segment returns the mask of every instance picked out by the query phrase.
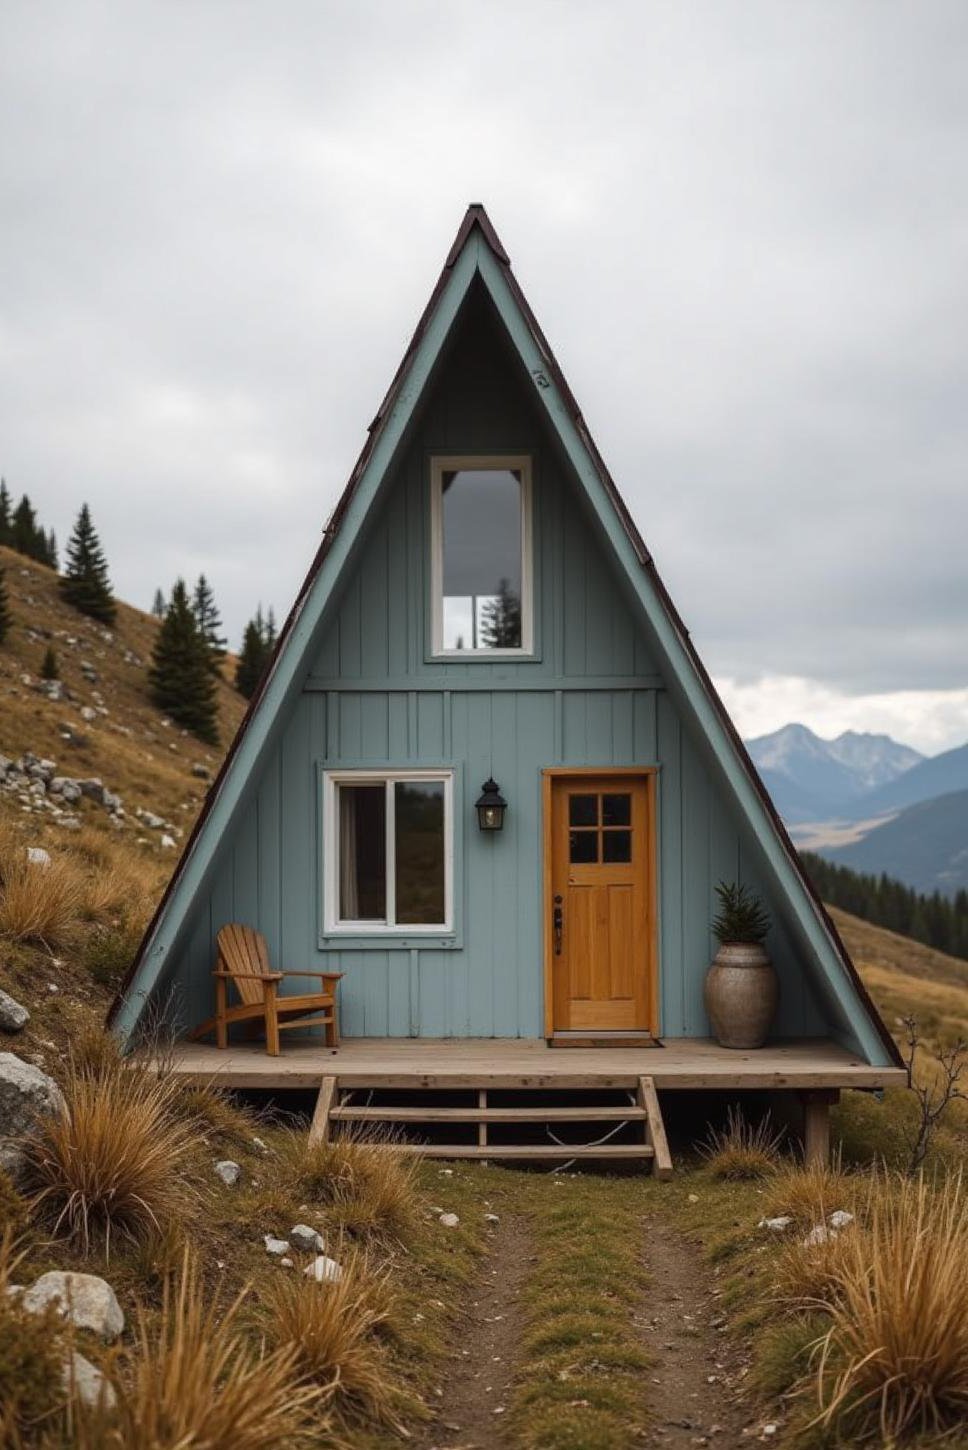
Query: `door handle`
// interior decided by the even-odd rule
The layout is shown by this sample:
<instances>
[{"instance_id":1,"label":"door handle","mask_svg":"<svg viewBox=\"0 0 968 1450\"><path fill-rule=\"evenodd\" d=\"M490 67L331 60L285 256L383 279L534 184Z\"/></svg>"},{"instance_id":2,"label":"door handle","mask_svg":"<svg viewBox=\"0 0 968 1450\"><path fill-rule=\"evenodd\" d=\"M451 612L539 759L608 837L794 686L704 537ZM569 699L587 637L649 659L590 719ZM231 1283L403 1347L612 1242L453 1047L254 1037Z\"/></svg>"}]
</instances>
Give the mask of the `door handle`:
<instances>
[{"instance_id":1,"label":"door handle","mask_svg":"<svg viewBox=\"0 0 968 1450\"><path fill-rule=\"evenodd\" d=\"M555 955L560 955L562 950L563 922L563 914L562 899L561 895L555 895L554 900L553 916L554 950Z\"/></svg>"}]
</instances>

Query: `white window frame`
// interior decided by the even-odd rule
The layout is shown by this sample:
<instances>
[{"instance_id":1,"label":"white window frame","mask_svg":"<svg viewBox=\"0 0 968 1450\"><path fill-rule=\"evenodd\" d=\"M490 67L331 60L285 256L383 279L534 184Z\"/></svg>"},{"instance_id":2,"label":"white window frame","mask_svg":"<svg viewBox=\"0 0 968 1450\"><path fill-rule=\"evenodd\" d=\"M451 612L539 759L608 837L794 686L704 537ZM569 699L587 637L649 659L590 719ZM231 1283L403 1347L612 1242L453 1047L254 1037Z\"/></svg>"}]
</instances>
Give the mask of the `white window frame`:
<instances>
[{"instance_id":1,"label":"white window frame","mask_svg":"<svg viewBox=\"0 0 968 1450\"><path fill-rule=\"evenodd\" d=\"M431 607L432 657L486 661L501 658L516 658L532 656L534 652L533 588L533 507L532 460L529 455L436 455L431 458ZM495 649L446 649L443 644L443 473L463 469L501 471L516 470L521 476L521 607L522 641L520 647Z\"/></svg>"},{"instance_id":2,"label":"white window frame","mask_svg":"<svg viewBox=\"0 0 968 1450\"><path fill-rule=\"evenodd\" d=\"M454 769L390 769L375 768L325 771L323 776L324 912L325 935L410 936L420 935L439 936L453 931L454 832L453 817ZM399 782L441 782L444 786L444 865L445 921L441 923L400 923L396 922L395 785ZM344 785L384 783L386 796L385 822L386 920L342 920L339 915L339 865L340 857L338 787Z\"/></svg>"}]
</instances>

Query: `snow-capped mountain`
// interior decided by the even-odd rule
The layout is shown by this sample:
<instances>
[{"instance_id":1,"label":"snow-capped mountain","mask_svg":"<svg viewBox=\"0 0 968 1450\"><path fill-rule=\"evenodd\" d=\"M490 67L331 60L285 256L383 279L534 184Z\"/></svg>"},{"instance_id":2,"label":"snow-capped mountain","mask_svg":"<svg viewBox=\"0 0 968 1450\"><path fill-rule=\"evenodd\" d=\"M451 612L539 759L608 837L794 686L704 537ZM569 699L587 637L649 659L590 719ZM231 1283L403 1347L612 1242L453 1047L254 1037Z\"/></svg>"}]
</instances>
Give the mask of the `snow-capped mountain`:
<instances>
[{"instance_id":1,"label":"snow-capped mountain","mask_svg":"<svg viewBox=\"0 0 968 1450\"><path fill-rule=\"evenodd\" d=\"M896 779L925 758L916 751L884 735L847 731L832 740L825 740L800 723L791 723L772 733L746 742L749 750L782 816L790 823L838 817L856 817L860 799L867 793Z\"/></svg>"}]
</instances>

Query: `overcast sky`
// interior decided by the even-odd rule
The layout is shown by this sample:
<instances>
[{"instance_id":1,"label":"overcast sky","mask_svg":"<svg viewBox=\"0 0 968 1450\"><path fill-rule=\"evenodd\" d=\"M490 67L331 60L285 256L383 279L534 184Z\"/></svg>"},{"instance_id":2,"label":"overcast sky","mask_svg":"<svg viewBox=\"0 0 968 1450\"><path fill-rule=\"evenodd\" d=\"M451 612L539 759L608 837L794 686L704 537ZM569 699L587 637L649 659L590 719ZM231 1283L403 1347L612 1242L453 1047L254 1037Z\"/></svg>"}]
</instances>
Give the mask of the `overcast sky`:
<instances>
[{"instance_id":1,"label":"overcast sky","mask_svg":"<svg viewBox=\"0 0 968 1450\"><path fill-rule=\"evenodd\" d=\"M948 3L744 3L413 0L115 3L4 0L0 16L0 470L63 541L80 500L89 500L120 596L147 608L156 585L207 572L234 640L259 600L285 614L469 200L483 200L686 622L747 735L799 718L822 732L882 727L929 752L968 740L968 5Z\"/></svg>"}]
</instances>

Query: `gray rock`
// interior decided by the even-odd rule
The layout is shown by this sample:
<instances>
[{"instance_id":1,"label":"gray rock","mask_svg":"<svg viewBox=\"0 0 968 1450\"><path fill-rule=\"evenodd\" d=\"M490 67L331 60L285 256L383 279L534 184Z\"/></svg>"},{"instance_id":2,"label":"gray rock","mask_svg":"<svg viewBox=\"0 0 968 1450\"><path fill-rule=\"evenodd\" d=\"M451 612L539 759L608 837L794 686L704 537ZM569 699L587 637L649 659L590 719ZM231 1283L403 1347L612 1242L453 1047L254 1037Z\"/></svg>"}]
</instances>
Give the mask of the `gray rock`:
<instances>
[{"instance_id":1,"label":"gray rock","mask_svg":"<svg viewBox=\"0 0 968 1450\"><path fill-rule=\"evenodd\" d=\"M118 795L106 789L103 792L103 797L102 802L105 808L111 812L120 813L122 806L122 798Z\"/></svg>"},{"instance_id":2,"label":"gray rock","mask_svg":"<svg viewBox=\"0 0 968 1450\"><path fill-rule=\"evenodd\" d=\"M64 1113L66 1105L61 1091L52 1078L32 1064L25 1062L14 1054L5 1052L0 1054L0 1166L15 1173L22 1163L22 1149L17 1141L32 1131L38 1119L46 1115Z\"/></svg>"},{"instance_id":3,"label":"gray rock","mask_svg":"<svg viewBox=\"0 0 968 1450\"><path fill-rule=\"evenodd\" d=\"M792 1216L781 1216L772 1218L764 1218L760 1220L757 1226L762 1228L766 1228L773 1232L783 1233L792 1222Z\"/></svg>"},{"instance_id":4,"label":"gray rock","mask_svg":"<svg viewBox=\"0 0 968 1450\"><path fill-rule=\"evenodd\" d=\"M449 1228L458 1226L460 1221L458 1215L450 1212L445 1212L439 1216L438 1220L441 1225Z\"/></svg>"},{"instance_id":5,"label":"gray rock","mask_svg":"<svg viewBox=\"0 0 968 1450\"><path fill-rule=\"evenodd\" d=\"M0 988L0 1029L9 1033L19 1032L29 1020L29 1011L8 994Z\"/></svg>"},{"instance_id":6,"label":"gray rock","mask_svg":"<svg viewBox=\"0 0 968 1450\"><path fill-rule=\"evenodd\" d=\"M76 1350L71 1350L62 1365L62 1382L65 1393L73 1393L76 1400L91 1409L114 1409L116 1405L116 1395L112 1386L100 1370Z\"/></svg>"},{"instance_id":7,"label":"gray rock","mask_svg":"<svg viewBox=\"0 0 968 1450\"><path fill-rule=\"evenodd\" d=\"M270 1256L279 1257L286 1255L288 1253L290 1246L288 1241L277 1238L270 1234L264 1235L264 1242L266 1251Z\"/></svg>"},{"instance_id":8,"label":"gray rock","mask_svg":"<svg viewBox=\"0 0 968 1450\"><path fill-rule=\"evenodd\" d=\"M79 800L82 794L80 784L73 778L56 776L48 783L48 794L60 797L64 802L73 803Z\"/></svg>"},{"instance_id":9,"label":"gray rock","mask_svg":"<svg viewBox=\"0 0 968 1450\"><path fill-rule=\"evenodd\" d=\"M835 1230L840 1230L845 1228L851 1224L854 1220L854 1215L848 1211L844 1210L837 1210L830 1215L829 1222L831 1228Z\"/></svg>"},{"instance_id":10,"label":"gray rock","mask_svg":"<svg viewBox=\"0 0 968 1450\"><path fill-rule=\"evenodd\" d=\"M51 859L49 853L43 847L26 847L27 860L32 865L36 865L47 868L51 863Z\"/></svg>"},{"instance_id":11,"label":"gray rock","mask_svg":"<svg viewBox=\"0 0 968 1450\"><path fill-rule=\"evenodd\" d=\"M103 804L104 792L103 782L98 778L86 778L78 781L79 788L83 796L93 800L98 804Z\"/></svg>"},{"instance_id":12,"label":"gray rock","mask_svg":"<svg viewBox=\"0 0 968 1450\"><path fill-rule=\"evenodd\" d=\"M82 706L79 712L82 719L86 722L93 722L97 717L97 712L92 706Z\"/></svg>"},{"instance_id":13,"label":"gray rock","mask_svg":"<svg viewBox=\"0 0 968 1450\"><path fill-rule=\"evenodd\" d=\"M160 840L160 844L163 849L176 849L176 843L173 837L169 834L163 834Z\"/></svg>"},{"instance_id":14,"label":"gray rock","mask_svg":"<svg viewBox=\"0 0 968 1450\"><path fill-rule=\"evenodd\" d=\"M823 1224L819 1224L810 1230L802 1241L803 1247L814 1247L819 1246L837 1238L837 1230L829 1229Z\"/></svg>"},{"instance_id":15,"label":"gray rock","mask_svg":"<svg viewBox=\"0 0 968 1450\"><path fill-rule=\"evenodd\" d=\"M41 1312L53 1303L58 1304L62 1315L77 1327L90 1330L109 1342L119 1337L125 1327L124 1315L111 1285L98 1276L67 1271L52 1271L43 1275L25 1291L21 1301L24 1308L30 1312Z\"/></svg>"},{"instance_id":16,"label":"gray rock","mask_svg":"<svg viewBox=\"0 0 968 1450\"><path fill-rule=\"evenodd\" d=\"M138 814L142 822L148 829L155 830L161 830L165 824L164 819L150 811L145 810L141 810Z\"/></svg>"},{"instance_id":17,"label":"gray rock","mask_svg":"<svg viewBox=\"0 0 968 1450\"><path fill-rule=\"evenodd\" d=\"M0 774L5 775L14 768L14 762L2 755L0 755Z\"/></svg>"},{"instance_id":18,"label":"gray rock","mask_svg":"<svg viewBox=\"0 0 968 1450\"><path fill-rule=\"evenodd\" d=\"M344 1274L340 1265L333 1259L325 1255L317 1255L313 1262L307 1265L304 1271L305 1275L312 1278L317 1282L339 1282Z\"/></svg>"},{"instance_id":19,"label":"gray rock","mask_svg":"<svg viewBox=\"0 0 968 1450\"><path fill-rule=\"evenodd\" d=\"M194 763L191 768L191 773L193 777L206 781L210 779L211 773L208 767L201 763Z\"/></svg>"},{"instance_id":20,"label":"gray rock","mask_svg":"<svg viewBox=\"0 0 968 1450\"><path fill-rule=\"evenodd\" d=\"M232 1187L237 1184L241 1175L241 1168L239 1164L231 1160L221 1160L214 1165L214 1172L226 1186Z\"/></svg>"},{"instance_id":21,"label":"gray rock","mask_svg":"<svg viewBox=\"0 0 968 1450\"><path fill-rule=\"evenodd\" d=\"M289 1237L289 1241L292 1247L300 1252L322 1252L325 1247L325 1242L321 1234L310 1226L303 1224L298 1224L292 1228Z\"/></svg>"}]
</instances>

